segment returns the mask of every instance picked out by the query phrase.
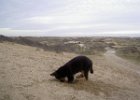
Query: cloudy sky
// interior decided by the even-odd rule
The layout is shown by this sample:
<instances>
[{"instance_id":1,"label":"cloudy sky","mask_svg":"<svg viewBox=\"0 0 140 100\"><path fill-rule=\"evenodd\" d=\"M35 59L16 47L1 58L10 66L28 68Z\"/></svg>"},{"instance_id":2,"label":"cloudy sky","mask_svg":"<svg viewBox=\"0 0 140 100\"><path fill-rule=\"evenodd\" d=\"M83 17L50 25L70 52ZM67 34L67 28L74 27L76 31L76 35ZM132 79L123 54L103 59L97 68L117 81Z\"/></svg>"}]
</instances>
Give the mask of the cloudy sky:
<instances>
[{"instance_id":1,"label":"cloudy sky","mask_svg":"<svg viewBox=\"0 0 140 100\"><path fill-rule=\"evenodd\" d=\"M140 36L140 0L0 0L0 34L11 36L111 36Z\"/></svg>"}]
</instances>

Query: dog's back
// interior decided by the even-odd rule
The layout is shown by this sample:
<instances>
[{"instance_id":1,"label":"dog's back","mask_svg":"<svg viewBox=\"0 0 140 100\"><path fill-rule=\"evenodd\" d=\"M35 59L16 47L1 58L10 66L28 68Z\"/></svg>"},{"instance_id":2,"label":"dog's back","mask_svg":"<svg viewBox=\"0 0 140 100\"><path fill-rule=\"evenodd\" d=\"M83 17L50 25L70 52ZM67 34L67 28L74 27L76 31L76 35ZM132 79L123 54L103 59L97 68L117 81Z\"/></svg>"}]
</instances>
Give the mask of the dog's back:
<instances>
[{"instance_id":1,"label":"dog's back","mask_svg":"<svg viewBox=\"0 0 140 100\"><path fill-rule=\"evenodd\" d=\"M84 56L78 56L72 59L63 66L65 66L70 68L73 73L74 74L81 71L89 71L89 69L91 73L93 73L92 64L92 62L88 57Z\"/></svg>"}]
</instances>

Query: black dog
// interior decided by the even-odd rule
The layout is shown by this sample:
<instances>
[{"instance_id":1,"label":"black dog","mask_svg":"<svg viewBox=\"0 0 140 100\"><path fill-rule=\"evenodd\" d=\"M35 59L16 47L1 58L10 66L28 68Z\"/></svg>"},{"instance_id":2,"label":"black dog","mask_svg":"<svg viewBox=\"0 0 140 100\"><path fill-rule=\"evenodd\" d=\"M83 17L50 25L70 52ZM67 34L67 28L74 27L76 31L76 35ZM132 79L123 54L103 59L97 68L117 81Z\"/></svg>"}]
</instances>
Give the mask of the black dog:
<instances>
[{"instance_id":1,"label":"black dog","mask_svg":"<svg viewBox=\"0 0 140 100\"><path fill-rule=\"evenodd\" d=\"M54 76L55 76L55 78L61 81L64 81L65 76L66 77L68 78L68 82L70 83L73 82L74 78L74 74L78 73L79 72L83 72L83 73L87 81L88 79L88 72L91 71L89 72L93 73L92 64L92 62L88 57L84 56L78 56L74 58L62 66L57 70L51 74L49 75Z\"/></svg>"}]
</instances>

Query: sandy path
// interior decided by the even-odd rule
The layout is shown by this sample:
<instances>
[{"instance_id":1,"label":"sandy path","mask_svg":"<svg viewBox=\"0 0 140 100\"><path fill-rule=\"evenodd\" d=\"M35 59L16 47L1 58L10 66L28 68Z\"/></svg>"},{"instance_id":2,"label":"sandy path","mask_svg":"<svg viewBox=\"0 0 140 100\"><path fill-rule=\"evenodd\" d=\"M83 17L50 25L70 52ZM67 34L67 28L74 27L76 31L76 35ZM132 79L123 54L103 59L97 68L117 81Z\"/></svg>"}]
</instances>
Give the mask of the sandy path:
<instances>
[{"instance_id":1,"label":"sandy path","mask_svg":"<svg viewBox=\"0 0 140 100\"><path fill-rule=\"evenodd\" d=\"M129 60L124 60L124 59L119 57L115 55L115 51L112 49L110 49L108 48L106 53L104 54L107 60L111 62L109 63L118 64L118 66L122 67L120 68L125 67L123 68L128 68L136 73L140 74L140 65L137 65L128 61Z\"/></svg>"},{"instance_id":2,"label":"sandy path","mask_svg":"<svg viewBox=\"0 0 140 100\"><path fill-rule=\"evenodd\" d=\"M77 54L65 53L58 54L56 53L50 52L35 48L11 43L0 43L0 100L140 100L140 95L139 97L140 89L140 83L139 74L135 68L139 67L125 62L125 60L119 58L109 51L103 56L89 56L94 62L94 67L95 73L89 75L89 81L85 81L85 79L76 79L75 84L62 83L51 77L50 74L52 72L60 66L75 56ZM125 66L130 65L129 68Z\"/></svg>"}]
</instances>

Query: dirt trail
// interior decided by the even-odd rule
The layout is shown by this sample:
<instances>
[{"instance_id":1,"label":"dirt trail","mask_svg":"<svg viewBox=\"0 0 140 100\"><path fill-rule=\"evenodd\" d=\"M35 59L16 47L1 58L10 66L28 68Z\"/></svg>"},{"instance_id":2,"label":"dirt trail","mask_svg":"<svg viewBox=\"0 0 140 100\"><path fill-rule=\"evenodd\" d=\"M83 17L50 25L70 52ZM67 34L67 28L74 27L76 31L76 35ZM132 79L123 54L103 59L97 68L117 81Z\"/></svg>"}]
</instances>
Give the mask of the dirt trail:
<instances>
[{"instance_id":1,"label":"dirt trail","mask_svg":"<svg viewBox=\"0 0 140 100\"><path fill-rule=\"evenodd\" d=\"M140 74L140 65L137 65L131 62L129 62L129 61L117 56L116 57L115 50L111 49L112 48L107 48L107 51L104 55L109 62L113 64L115 64L119 67L123 68L127 68L128 70L128 68L136 73Z\"/></svg>"},{"instance_id":2,"label":"dirt trail","mask_svg":"<svg viewBox=\"0 0 140 100\"><path fill-rule=\"evenodd\" d=\"M5 43L0 43L0 100L140 100L140 95L139 97L140 89L140 78L139 80L140 75L138 71L138 66L134 65L131 63L116 56L112 50L108 50L103 56L90 55L89 57L93 60L94 64L93 68L94 68L95 72L93 75L89 73L89 81L85 81L85 79L75 79L75 84L62 83L50 76L50 73L78 54L66 53L57 53L46 51L33 47L20 45L18 44L3 42Z\"/></svg>"}]
</instances>

